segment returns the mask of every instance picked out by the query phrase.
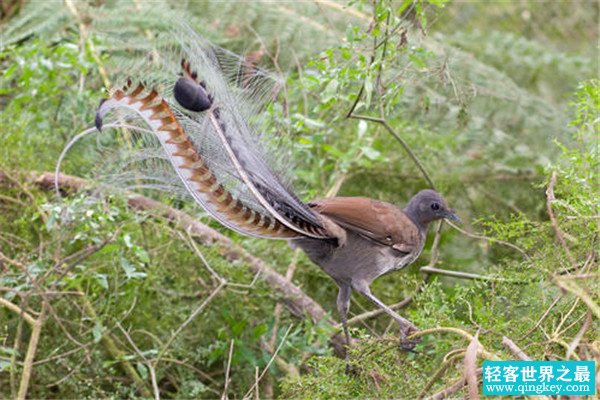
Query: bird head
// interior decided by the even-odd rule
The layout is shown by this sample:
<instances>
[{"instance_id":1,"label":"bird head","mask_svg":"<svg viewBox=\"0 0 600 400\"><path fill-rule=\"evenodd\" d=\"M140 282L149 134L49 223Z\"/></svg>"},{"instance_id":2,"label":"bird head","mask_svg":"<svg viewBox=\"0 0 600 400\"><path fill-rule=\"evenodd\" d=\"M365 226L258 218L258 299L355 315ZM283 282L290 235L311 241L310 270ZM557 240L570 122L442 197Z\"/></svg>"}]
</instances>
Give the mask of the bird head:
<instances>
[{"instance_id":1,"label":"bird head","mask_svg":"<svg viewBox=\"0 0 600 400\"><path fill-rule=\"evenodd\" d=\"M415 223L425 227L431 222L441 219L449 219L457 222L461 222L460 218L455 214L454 210L450 209L446 201L440 194L433 190L427 189L419 192L410 200L404 211Z\"/></svg>"}]
</instances>

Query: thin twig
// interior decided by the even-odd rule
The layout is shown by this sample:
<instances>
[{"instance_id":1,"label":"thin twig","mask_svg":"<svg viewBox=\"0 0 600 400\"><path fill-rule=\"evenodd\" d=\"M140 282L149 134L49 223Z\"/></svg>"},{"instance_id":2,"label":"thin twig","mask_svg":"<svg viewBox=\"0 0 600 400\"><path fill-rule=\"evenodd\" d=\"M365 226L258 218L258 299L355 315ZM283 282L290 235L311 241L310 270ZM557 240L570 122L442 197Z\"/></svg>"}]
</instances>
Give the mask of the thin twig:
<instances>
[{"instance_id":1,"label":"thin twig","mask_svg":"<svg viewBox=\"0 0 600 400\"><path fill-rule=\"evenodd\" d=\"M439 259L439 246L441 239L441 233L444 222L444 220L440 220L438 223L435 233L434 239L431 250L431 255L429 265L433 267L436 265Z\"/></svg>"},{"instance_id":2,"label":"thin twig","mask_svg":"<svg viewBox=\"0 0 600 400\"><path fill-rule=\"evenodd\" d=\"M234 339L231 339L228 356L228 358L225 375L225 379L223 393L221 397L222 400L227 400L228 398L228 389L230 377L231 362L233 354L234 343Z\"/></svg>"},{"instance_id":3,"label":"thin twig","mask_svg":"<svg viewBox=\"0 0 600 400\"><path fill-rule=\"evenodd\" d=\"M468 237L475 239L485 240L491 243L497 243L511 248L518 251L520 253L527 259L530 259L529 255L523 250L517 246L511 243L501 240L489 237L479 234L472 233L464 230L455 224L447 220L445 222L449 224L453 228Z\"/></svg>"},{"instance_id":4,"label":"thin twig","mask_svg":"<svg viewBox=\"0 0 600 400\"><path fill-rule=\"evenodd\" d=\"M172 343L179 334L190 323L197 317L212 300L220 291L226 284L225 282L221 282L217 287L200 305L197 309L193 311L189 317L183 322L171 336L163 347L154 361L155 367L159 363L162 357L166 352Z\"/></svg>"},{"instance_id":5,"label":"thin twig","mask_svg":"<svg viewBox=\"0 0 600 400\"><path fill-rule=\"evenodd\" d=\"M282 338L281 342L280 343L262 372L259 377L248 391L243 397L243 399L246 399L253 391L255 387L265 375L269 368L283 346L287 338L287 337L293 326L293 324L289 326L289 327Z\"/></svg>"},{"instance_id":6,"label":"thin twig","mask_svg":"<svg viewBox=\"0 0 600 400\"><path fill-rule=\"evenodd\" d=\"M151 362L147 358L140 350L132 339L128 333L122 326L118 321L116 325L120 330L134 350L138 355L144 362L144 364L148 367L151 378L154 395L155 400L160 400L160 394L156 378L156 374L155 369Z\"/></svg>"},{"instance_id":7,"label":"thin twig","mask_svg":"<svg viewBox=\"0 0 600 400\"><path fill-rule=\"evenodd\" d=\"M547 317L551 311L555 306L561 299L562 299L563 295L562 293L556 297L550 305L545 311L534 326L534 327L530 329L527 333L518 339L518 340L522 340L529 336L532 332L536 330L540 325Z\"/></svg>"},{"instance_id":8,"label":"thin twig","mask_svg":"<svg viewBox=\"0 0 600 400\"><path fill-rule=\"evenodd\" d=\"M575 295L579 299L581 299L596 316L598 318L600 318L600 307L585 290L578 285L575 281L571 280L565 280L554 276L552 279L553 282L562 289Z\"/></svg>"},{"instance_id":9,"label":"thin twig","mask_svg":"<svg viewBox=\"0 0 600 400\"><path fill-rule=\"evenodd\" d=\"M457 278L479 280L485 281L506 282L508 283L523 284L527 282L518 281L497 277L493 277L458 271L448 270L436 268L429 266L424 266L419 269L419 271L428 274L435 274L444 275Z\"/></svg>"},{"instance_id":10,"label":"thin twig","mask_svg":"<svg viewBox=\"0 0 600 400\"><path fill-rule=\"evenodd\" d=\"M364 120L381 124L400 144L404 149L415 164L419 169L431 188L435 190L435 186L429 175L421 162L406 142L389 124L386 119L374 117L363 115L354 114L349 117L357 119Z\"/></svg>"},{"instance_id":11,"label":"thin twig","mask_svg":"<svg viewBox=\"0 0 600 400\"><path fill-rule=\"evenodd\" d=\"M418 331L410 335L405 339L409 340L413 340L419 337L434 333L452 333L457 334L461 336L470 342L473 342L474 336L467 332L461 329L452 327L439 327L437 328L432 328ZM480 350L482 355L487 358L494 360L499 360L500 358L494 354L486 350L481 346Z\"/></svg>"},{"instance_id":12,"label":"thin twig","mask_svg":"<svg viewBox=\"0 0 600 400\"><path fill-rule=\"evenodd\" d=\"M428 400L441 400L446 398L462 389L465 385L466 382L463 376L461 378L453 383L449 386L445 388L428 398Z\"/></svg>"},{"instance_id":13,"label":"thin twig","mask_svg":"<svg viewBox=\"0 0 600 400\"><path fill-rule=\"evenodd\" d=\"M459 358L464 356L465 349L458 349L461 353L455 353L450 357L448 357L448 353L444 358L444 360L441 366L432 376L426 384L422 389L418 397L419 399L424 398L426 394L433 386L437 380L441 378L453 363Z\"/></svg>"},{"instance_id":14,"label":"thin twig","mask_svg":"<svg viewBox=\"0 0 600 400\"><path fill-rule=\"evenodd\" d=\"M566 353L566 359L569 360L575 351L583 337L592 324L593 318L592 312L589 309L586 315L586 318L581 328L576 335L572 342L570 343Z\"/></svg>"}]
</instances>

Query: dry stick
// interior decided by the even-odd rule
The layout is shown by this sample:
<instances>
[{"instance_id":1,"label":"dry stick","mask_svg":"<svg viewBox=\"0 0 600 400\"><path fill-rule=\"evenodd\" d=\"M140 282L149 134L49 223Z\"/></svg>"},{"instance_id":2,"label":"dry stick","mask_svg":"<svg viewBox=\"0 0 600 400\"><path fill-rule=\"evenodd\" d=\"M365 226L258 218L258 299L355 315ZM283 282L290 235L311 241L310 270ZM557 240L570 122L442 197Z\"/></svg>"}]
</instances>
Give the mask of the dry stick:
<instances>
[{"instance_id":1,"label":"dry stick","mask_svg":"<svg viewBox=\"0 0 600 400\"><path fill-rule=\"evenodd\" d=\"M257 383L255 386L255 400L260 400L259 390L259 386ZM255 368L255 382L258 383L259 372L259 368L257 365Z\"/></svg>"},{"instance_id":2,"label":"dry stick","mask_svg":"<svg viewBox=\"0 0 600 400\"><path fill-rule=\"evenodd\" d=\"M503 346L507 348L514 356L523 361L531 361L531 358L521 349L515 344L512 340L505 336L503 336L502 341ZM540 396L540 400L551 400L551 398L546 396Z\"/></svg>"},{"instance_id":3,"label":"dry stick","mask_svg":"<svg viewBox=\"0 0 600 400\"><path fill-rule=\"evenodd\" d=\"M573 303L571 307L567 312L566 314L562 315L561 320L554 330L552 337L560 337L560 331L564 324L565 324L567 320L575 310L580 301L581 300L577 297Z\"/></svg>"},{"instance_id":4,"label":"dry stick","mask_svg":"<svg viewBox=\"0 0 600 400\"><path fill-rule=\"evenodd\" d=\"M272 330L271 338L269 339L268 346L271 348L273 348L275 344L278 327L281 314L282 306L281 302L277 302L274 312L274 322ZM285 277L290 283L297 266L298 260L300 253L301 249L295 249L292 256L292 260L288 267L286 271Z\"/></svg>"},{"instance_id":5,"label":"dry stick","mask_svg":"<svg viewBox=\"0 0 600 400\"><path fill-rule=\"evenodd\" d=\"M127 200L130 208L140 211L152 211L160 213L163 217L178 224L206 244L216 244L220 249L221 255L230 262L242 261L248 266L249 270L255 273L261 272L262 278L280 294L284 303L293 315L301 319L308 315L315 322L321 321L327 315L321 305L305 294L301 289L289 282L260 259L247 252L229 238L203 224L193 217L183 212L141 195L133 195ZM60 188L77 191L82 190L86 187L87 183L84 179L59 173L57 182ZM30 172L26 176L26 180L35 183L45 190L52 190L54 186L54 174L49 172L39 173ZM343 354L344 339L338 336L332 339L332 344L339 355ZM6 179L4 171L0 170L0 183ZM335 325L334 321L330 318L328 323Z\"/></svg>"},{"instance_id":6,"label":"dry stick","mask_svg":"<svg viewBox=\"0 0 600 400\"><path fill-rule=\"evenodd\" d=\"M1 297L0 298L0 305L2 305L19 315L23 316L23 318L27 323L33 327L36 323L37 321L29 314L22 309L22 308L15 304Z\"/></svg>"},{"instance_id":7,"label":"dry stick","mask_svg":"<svg viewBox=\"0 0 600 400\"><path fill-rule=\"evenodd\" d=\"M145 356L140 350L135 343L128 333L122 326L118 321L116 325L118 327L134 350L138 355L144 362L144 363L148 368L150 373L151 379L154 395L155 400L160 400L160 394L156 378L156 374L155 369L152 364Z\"/></svg>"},{"instance_id":8,"label":"dry stick","mask_svg":"<svg viewBox=\"0 0 600 400\"><path fill-rule=\"evenodd\" d=\"M17 356L20 352L21 345L24 320L23 318L19 318L17 324L15 339L13 344L12 353L10 359L10 380L11 394L13 398L16 398L17 390ZM25 297L22 301L23 303L27 303L29 297Z\"/></svg>"},{"instance_id":9,"label":"dry stick","mask_svg":"<svg viewBox=\"0 0 600 400\"><path fill-rule=\"evenodd\" d=\"M477 360L479 351L483 349L478 340L479 331L473 338L465 351L464 360L463 376L467 384L468 394L468 398L472 400L479 400L479 394L478 379L476 371L477 369Z\"/></svg>"},{"instance_id":10,"label":"dry stick","mask_svg":"<svg viewBox=\"0 0 600 400\"><path fill-rule=\"evenodd\" d=\"M220 291L227 284L222 280L217 287L201 304L197 309L193 311L189 317L183 322L171 336L167 342L163 347L153 362L156 367L172 343L182 330L197 317L212 300Z\"/></svg>"},{"instance_id":11,"label":"dry stick","mask_svg":"<svg viewBox=\"0 0 600 400\"><path fill-rule=\"evenodd\" d=\"M260 375L258 379L243 397L243 399L247 399L248 395L252 393L255 387L260 381L268 370L274 360L283 346L287 338L287 337L293 326L294 325L290 325L289 327L282 338L282 339L279 345L275 351L273 355Z\"/></svg>"},{"instance_id":12,"label":"dry stick","mask_svg":"<svg viewBox=\"0 0 600 400\"><path fill-rule=\"evenodd\" d=\"M455 393L462 389L465 385L465 380L462 376L460 379L454 382L454 383L428 398L428 400L442 400Z\"/></svg>"},{"instance_id":13,"label":"dry stick","mask_svg":"<svg viewBox=\"0 0 600 400\"><path fill-rule=\"evenodd\" d=\"M230 378L230 372L232 356L233 355L234 341L235 340L231 339L228 356L228 358L225 375L224 389L221 398L223 400L227 400L228 398L228 386Z\"/></svg>"},{"instance_id":14,"label":"dry stick","mask_svg":"<svg viewBox=\"0 0 600 400\"><path fill-rule=\"evenodd\" d=\"M530 259L529 255L523 250L519 247L509 242L497 239L492 238L479 234L472 233L462 229L458 226L451 222L446 220L447 223L453 228L466 236L474 239L478 239L487 241L491 243L497 243L516 250L522 254L526 259Z\"/></svg>"},{"instance_id":15,"label":"dry stick","mask_svg":"<svg viewBox=\"0 0 600 400\"><path fill-rule=\"evenodd\" d=\"M88 45L93 59L97 66L103 81L106 88L110 87L110 81L108 77L108 74L103 64L100 59L98 52L92 40L89 39L88 31L86 25L84 21L84 17L80 14L73 2L73 0L65 0L65 5L66 3L68 9L79 22L79 27L82 38Z\"/></svg>"},{"instance_id":16,"label":"dry stick","mask_svg":"<svg viewBox=\"0 0 600 400\"><path fill-rule=\"evenodd\" d=\"M562 289L575 295L579 299L583 301L594 314L595 314L597 318L600 318L600 307L595 302L589 294L575 282L571 280L564 280L554 276L552 279L553 282Z\"/></svg>"},{"instance_id":17,"label":"dry stick","mask_svg":"<svg viewBox=\"0 0 600 400\"><path fill-rule=\"evenodd\" d=\"M418 397L420 399L425 397L425 395L434 384L437 380L441 378L452 364L459 358L464 356L465 349L457 349L452 352L459 351L459 353L454 353L451 357L447 357L450 353L445 356L441 367L437 370L426 384L422 389Z\"/></svg>"},{"instance_id":18,"label":"dry stick","mask_svg":"<svg viewBox=\"0 0 600 400\"><path fill-rule=\"evenodd\" d=\"M441 239L441 232L444 222L444 220L439 220L438 225L435 233L434 240L432 245L430 263L429 261L429 266L434 267L437 263L439 259L439 246Z\"/></svg>"},{"instance_id":19,"label":"dry stick","mask_svg":"<svg viewBox=\"0 0 600 400\"><path fill-rule=\"evenodd\" d=\"M558 240L565 251L566 255L569 260L571 265L576 266L576 263L567 245L563 235L562 231L559 226L552 207L552 202L556 200L554 193L554 187L558 178L555 170L552 174L548 187L546 191L547 200L546 205L547 211L550 218L553 229Z\"/></svg>"},{"instance_id":20,"label":"dry stick","mask_svg":"<svg viewBox=\"0 0 600 400\"><path fill-rule=\"evenodd\" d=\"M429 175L418 158L417 157L412 150L404 140L389 124L386 119L374 117L363 115L354 114L350 116L352 118L378 123L382 125L400 144L402 146L409 156L417 166L425 179L428 183L431 188L435 190L435 186Z\"/></svg>"},{"instance_id":21,"label":"dry stick","mask_svg":"<svg viewBox=\"0 0 600 400\"><path fill-rule=\"evenodd\" d=\"M563 294L561 293L555 298L551 304L545 311L537 322L532 329L529 330L526 334L519 338L517 339L519 340L523 340L536 330L540 325L547 317L551 311L562 298Z\"/></svg>"},{"instance_id":22,"label":"dry stick","mask_svg":"<svg viewBox=\"0 0 600 400\"><path fill-rule=\"evenodd\" d=\"M517 281L498 277L492 277L480 275L472 273L463 272L436 268L429 266L424 266L419 269L419 271L428 274L435 274L444 275L457 278L466 279L480 280L485 281L506 282L511 283L522 284L526 282Z\"/></svg>"},{"instance_id":23,"label":"dry stick","mask_svg":"<svg viewBox=\"0 0 600 400\"><path fill-rule=\"evenodd\" d=\"M512 340L505 336L503 336L502 341L503 346L510 350L514 356L521 360L526 361L531 361L531 358L521 349L515 344Z\"/></svg>"},{"instance_id":24,"label":"dry stick","mask_svg":"<svg viewBox=\"0 0 600 400\"><path fill-rule=\"evenodd\" d=\"M33 364L39 341L43 324L46 314L48 304L46 299L44 299L40 313L38 317L33 325L27 351L23 365L23 371L21 377L17 399L20 400L25 400L26 398L32 372Z\"/></svg>"},{"instance_id":25,"label":"dry stick","mask_svg":"<svg viewBox=\"0 0 600 400\"><path fill-rule=\"evenodd\" d=\"M566 354L566 359L569 360L578 346L581 340L585 334L592 324L593 318L592 311L588 310L585 321L573 340L569 345Z\"/></svg>"}]
</instances>

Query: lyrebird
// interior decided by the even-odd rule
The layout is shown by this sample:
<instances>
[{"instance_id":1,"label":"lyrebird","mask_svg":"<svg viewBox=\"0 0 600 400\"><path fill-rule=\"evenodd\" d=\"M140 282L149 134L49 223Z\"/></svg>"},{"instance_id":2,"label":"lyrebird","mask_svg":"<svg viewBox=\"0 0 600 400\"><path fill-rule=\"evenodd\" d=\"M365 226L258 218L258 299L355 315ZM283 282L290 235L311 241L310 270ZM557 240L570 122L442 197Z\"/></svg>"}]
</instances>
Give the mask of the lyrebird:
<instances>
[{"instance_id":1,"label":"lyrebird","mask_svg":"<svg viewBox=\"0 0 600 400\"><path fill-rule=\"evenodd\" d=\"M337 304L347 343L350 339L347 326L347 317L352 289L359 292L397 321L406 348L412 345L404 339L417 329L411 322L397 314L371 293L370 284L380 276L406 267L417 259L423 248L429 223L444 218L459 220L442 197L434 190L422 190L410 199L404 208L364 197L339 197L325 198L303 203L294 193L273 160L267 135L259 133L251 122L258 109L261 95L268 92L260 88L261 77L257 70L243 71L243 61L229 72L226 52L205 42L187 27L176 33L180 49L164 54L158 53L157 59L129 72L128 83L113 90L109 98L101 103L96 115L96 126L100 129L107 113L114 108L129 109L147 125L160 144L183 187L204 209L225 226L243 234L273 239L284 239L305 251L309 258L334 280L339 288Z\"/></svg>"}]
</instances>

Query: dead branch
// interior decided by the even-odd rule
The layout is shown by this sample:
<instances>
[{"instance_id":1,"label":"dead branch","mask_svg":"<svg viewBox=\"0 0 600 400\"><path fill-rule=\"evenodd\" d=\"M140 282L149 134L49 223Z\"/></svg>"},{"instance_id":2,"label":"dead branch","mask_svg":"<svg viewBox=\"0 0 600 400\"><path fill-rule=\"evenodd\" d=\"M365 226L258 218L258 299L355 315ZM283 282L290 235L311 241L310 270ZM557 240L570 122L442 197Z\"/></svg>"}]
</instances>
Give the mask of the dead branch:
<instances>
[{"instance_id":1,"label":"dead branch","mask_svg":"<svg viewBox=\"0 0 600 400\"><path fill-rule=\"evenodd\" d=\"M493 277L459 271L442 269L429 266L424 266L419 269L419 271L428 274L435 274L444 275L456 278L463 279L469 279L485 281L489 281L502 282L522 284L527 282L516 281L498 277Z\"/></svg>"},{"instance_id":2,"label":"dead branch","mask_svg":"<svg viewBox=\"0 0 600 400\"><path fill-rule=\"evenodd\" d=\"M234 344L234 339L231 339L230 344L227 365L225 375L225 379L223 393L221 397L221 400L228 400L228 389L230 378L231 361L232 359Z\"/></svg>"},{"instance_id":3,"label":"dead branch","mask_svg":"<svg viewBox=\"0 0 600 400\"><path fill-rule=\"evenodd\" d=\"M43 324L46 314L48 304L47 300L44 300L41 309L40 314L33 324L26 355L23 365L23 369L19 386L19 390L17 396L17 400L25 400L26 398L33 367L33 362L35 358Z\"/></svg>"},{"instance_id":4,"label":"dead branch","mask_svg":"<svg viewBox=\"0 0 600 400\"><path fill-rule=\"evenodd\" d=\"M551 304L542 315L533 328L532 328L524 335L517 340L522 340L527 337L537 329L540 325L547 317L551 311L562 298L564 296L560 293L553 301Z\"/></svg>"},{"instance_id":5,"label":"dead branch","mask_svg":"<svg viewBox=\"0 0 600 400\"><path fill-rule=\"evenodd\" d=\"M505 336L503 336L502 343L504 347L511 351L514 356L521 360L526 361L531 361L531 358L512 341L512 340Z\"/></svg>"},{"instance_id":6,"label":"dead branch","mask_svg":"<svg viewBox=\"0 0 600 400\"><path fill-rule=\"evenodd\" d=\"M138 195L132 195L128 200L128 205L135 210L157 212L167 219L176 223L189 232L206 245L218 245L222 256L231 262L243 261L254 274L260 273L262 278L275 289L290 312L298 318L302 319L308 316L315 322L319 322L325 318L326 312L320 305L300 289L270 267L262 260L247 252L229 238L210 228L184 212L170 207L144 196ZM23 175L28 182L34 183L44 190L54 190L54 174L49 172L40 173L28 172ZM86 180L78 177L63 174L59 174L58 185L63 190L76 192L84 189L88 184ZM344 339L339 334L330 341L337 354L343 354ZM5 172L0 170L0 182L7 180ZM335 321L329 318L328 322L334 325Z\"/></svg>"},{"instance_id":7,"label":"dead branch","mask_svg":"<svg viewBox=\"0 0 600 400\"><path fill-rule=\"evenodd\" d=\"M587 331L591 326L593 321L593 317L592 313L589 309L586 315L586 318L581 328L576 335L572 342L569 344L566 355L566 359L569 360L574 353L578 346L581 340Z\"/></svg>"},{"instance_id":8,"label":"dead branch","mask_svg":"<svg viewBox=\"0 0 600 400\"><path fill-rule=\"evenodd\" d=\"M253 385L243 397L244 400L250 397L248 397L253 391L260 381L264 376L282 348L285 343L288 336L290 332L294 325L290 325L281 340L279 345L275 351L262 372Z\"/></svg>"},{"instance_id":9,"label":"dead branch","mask_svg":"<svg viewBox=\"0 0 600 400\"><path fill-rule=\"evenodd\" d=\"M0 298L0 305L4 306L10 310L21 316L22 315L24 320L31 326L35 326L35 325L37 321L33 317L22 309L22 308L15 304L1 297Z\"/></svg>"},{"instance_id":10,"label":"dead branch","mask_svg":"<svg viewBox=\"0 0 600 400\"><path fill-rule=\"evenodd\" d=\"M468 398L472 400L479 400L479 396L478 377L476 372L477 366L478 353L482 348L478 340L478 334L476 334L466 349L464 357L464 362L463 377L466 382L468 391Z\"/></svg>"},{"instance_id":11,"label":"dead branch","mask_svg":"<svg viewBox=\"0 0 600 400\"><path fill-rule=\"evenodd\" d=\"M118 321L116 325L123 334L138 356L142 359L149 370L151 378L152 386L155 400L160 400L160 394L157 382L155 369L153 365L147 358L140 350L135 343L129 334L122 326Z\"/></svg>"},{"instance_id":12,"label":"dead branch","mask_svg":"<svg viewBox=\"0 0 600 400\"><path fill-rule=\"evenodd\" d=\"M457 392L462 389L465 385L465 381L464 377L461 377L460 379L449 386L445 388L439 392L428 398L428 400L441 400L446 398Z\"/></svg>"}]
</instances>

